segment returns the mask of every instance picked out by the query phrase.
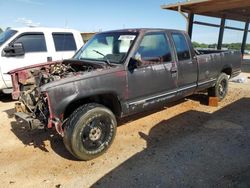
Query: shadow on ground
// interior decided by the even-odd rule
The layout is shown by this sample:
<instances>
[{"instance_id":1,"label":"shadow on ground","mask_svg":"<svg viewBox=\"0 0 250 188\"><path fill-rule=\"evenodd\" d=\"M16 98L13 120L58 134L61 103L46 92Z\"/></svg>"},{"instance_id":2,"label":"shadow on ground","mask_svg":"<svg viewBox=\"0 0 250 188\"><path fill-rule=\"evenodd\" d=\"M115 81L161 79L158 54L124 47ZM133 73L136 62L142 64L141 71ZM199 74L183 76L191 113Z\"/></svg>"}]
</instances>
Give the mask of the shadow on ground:
<instances>
[{"instance_id":1,"label":"shadow on ground","mask_svg":"<svg viewBox=\"0 0 250 188\"><path fill-rule=\"evenodd\" d=\"M45 142L49 140L52 149L59 155L67 159L72 160L78 161L78 159L74 158L66 149L64 146L61 136L58 135L55 130L51 129L41 130L30 130L28 126L29 125L23 122L21 124L14 120L11 123L11 131L16 135L18 139L22 141L23 144L29 146L33 146L34 148L38 148L45 152L49 152L48 151L47 147L50 147L50 146L46 146ZM0 95L0 101L5 103L6 102L7 103L12 101L11 95L1 94ZM10 108L10 109L4 111L8 116L8 118L13 118L14 116L14 108Z\"/></svg>"},{"instance_id":2,"label":"shadow on ground","mask_svg":"<svg viewBox=\"0 0 250 188\"><path fill-rule=\"evenodd\" d=\"M55 130L54 129L32 130L29 129L27 124L23 123L19 123L15 121L11 121L11 131L16 135L19 140L21 140L24 145L29 146L33 146L34 148L38 148L41 150L45 152L49 152L47 148L50 147L52 148L54 152L58 154L59 156L69 160L73 160L77 161L77 159L72 156L66 149L63 143L61 136L57 134ZM49 141L50 145L51 146L46 146L46 141Z\"/></svg>"},{"instance_id":3,"label":"shadow on ground","mask_svg":"<svg viewBox=\"0 0 250 188\"><path fill-rule=\"evenodd\" d=\"M4 102L5 103L13 101L11 94L6 94L0 93L0 102Z\"/></svg>"},{"instance_id":4,"label":"shadow on ground","mask_svg":"<svg viewBox=\"0 0 250 188\"><path fill-rule=\"evenodd\" d=\"M212 114L191 110L167 120L162 121L151 129L149 135L139 132L138 134L147 141L147 148L139 153L130 158L97 181L92 187L250 187L250 118L249 114L250 102L250 98L243 98Z\"/></svg>"},{"instance_id":5,"label":"shadow on ground","mask_svg":"<svg viewBox=\"0 0 250 188\"><path fill-rule=\"evenodd\" d=\"M77 160L79 159L74 158L66 149L63 143L63 141L60 135L58 135L54 129L36 130L30 130L27 123L23 122L24 123L20 123L15 120L11 122L11 130L22 143L27 146L32 146L41 150L45 152L49 152L47 148L47 147L51 147L50 146L46 146L46 141L49 141L52 149L60 156L69 160L79 161ZM160 110L164 110L165 109L161 107L161 108L156 109L139 114L126 118L119 120L119 126L131 121L144 117ZM10 119L14 117L14 110L13 108L5 111ZM167 106L168 107L175 105L184 101L184 99L176 102L172 103Z\"/></svg>"},{"instance_id":6,"label":"shadow on ground","mask_svg":"<svg viewBox=\"0 0 250 188\"><path fill-rule=\"evenodd\" d=\"M187 98L184 98L173 102L171 102L163 106L161 105L158 107L152 108L154 109L149 109L140 113L135 114L127 117L121 118L123 119L118 119L118 126L121 126L125 124L139 119L153 114L154 113L156 113L162 111L167 109L165 108L169 108L176 105L184 102L187 101Z\"/></svg>"},{"instance_id":7,"label":"shadow on ground","mask_svg":"<svg viewBox=\"0 0 250 188\"><path fill-rule=\"evenodd\" d=\"M243 71L241 72L250 73L250 59L244 59L242 65L241 69Z\"/></svg>"}]
</instances>

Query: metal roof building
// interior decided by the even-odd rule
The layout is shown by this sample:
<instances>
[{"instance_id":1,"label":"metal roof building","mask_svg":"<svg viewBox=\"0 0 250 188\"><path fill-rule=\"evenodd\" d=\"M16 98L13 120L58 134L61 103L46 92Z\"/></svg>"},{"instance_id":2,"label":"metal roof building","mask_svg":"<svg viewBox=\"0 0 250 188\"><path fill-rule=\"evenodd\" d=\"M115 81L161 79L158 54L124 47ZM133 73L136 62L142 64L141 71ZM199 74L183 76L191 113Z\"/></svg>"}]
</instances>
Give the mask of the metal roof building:
<instances>
[{"instance_id":1,"label":"metal roof building","mask_svg":"<svg viewBox=\"0 0 250 188\"><path fill-rule=\"evenodd\" d=\"M175 3L177 4L162 5L161 7L162 9L178 11L180 13L187 19L187 31L191 38L192 36L193 24L196 24L220 28L219 32L217 49L221 49L223 39L224 29L230 29L234 30L243 31L243 35L241 49L242 53L244 53L245 45L246 45L247 35L249 31L250 7L250 0L190 0L190 1ZM203 22L194 21L194 14L200 15L214 17L222 19L220 24L207 23ZM225 20L228 19L245 22L245 28L240 28L225 26Z\"/></svg>"}]
</instances>

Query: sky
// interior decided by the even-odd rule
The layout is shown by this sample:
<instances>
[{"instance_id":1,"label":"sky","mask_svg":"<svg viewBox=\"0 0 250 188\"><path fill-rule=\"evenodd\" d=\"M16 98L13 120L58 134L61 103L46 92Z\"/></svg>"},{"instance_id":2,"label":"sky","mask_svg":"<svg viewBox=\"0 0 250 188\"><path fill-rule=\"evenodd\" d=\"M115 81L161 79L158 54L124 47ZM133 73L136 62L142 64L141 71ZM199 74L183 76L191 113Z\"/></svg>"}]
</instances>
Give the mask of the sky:
<instances>
[{"instance_id":1,"label":"sky","mask_svg":"<svg viewBox=\"0 0 250 188\"><path fill-rule=\"evenodd\" d=\"M139 28L143 27L154 28L164 28L186 30L186 22L183 16L174 11L164 10L160 8L160 5L175 3L181 0L128 0L124 1L114 0L46 0L0 0L0 28L4 29L8 27L23 27L29 25L47 27L57 27L77 29L82 32L95 32L102 31L125 28ZM193 36L192 40L202 43L217 43L218 37L219 29L205 26L194 25L193 32ZM241 42L243 33L238 31L225 30L223 43ZM194 20L220 24L220 19L201 16L195 16ZM227 20L225 25L244 28L244 23ZM250 43L250 37L248 37L247 42Z\"/></svg>"}]
</instances>

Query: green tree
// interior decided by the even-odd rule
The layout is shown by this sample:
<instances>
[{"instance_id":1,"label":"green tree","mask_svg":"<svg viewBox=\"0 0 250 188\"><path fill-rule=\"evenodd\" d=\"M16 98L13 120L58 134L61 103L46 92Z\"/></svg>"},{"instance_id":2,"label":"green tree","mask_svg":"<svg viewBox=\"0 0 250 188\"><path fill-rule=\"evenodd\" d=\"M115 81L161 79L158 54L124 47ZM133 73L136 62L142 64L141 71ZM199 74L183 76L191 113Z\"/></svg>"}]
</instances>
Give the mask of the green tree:
<instances>
[{"instance_id":1,"label":"green tree","mask_svg":"<svg viewBox=\"0 0 250 188\"><path fill-rule=\"evenodd\" d=\"M3 31L0 27L0 33L3 32Z\"/></svg>"},{"instance_id":2,"label":"green tree","mask_svg":"<svg viewBox=\"0 0 250 188\"><path fill-rule=\"evenodd\" d=\"M194 48L208 48L208 44L200 43L193 41L195 42L192 42Z\"/></svg>"}]
</instances>

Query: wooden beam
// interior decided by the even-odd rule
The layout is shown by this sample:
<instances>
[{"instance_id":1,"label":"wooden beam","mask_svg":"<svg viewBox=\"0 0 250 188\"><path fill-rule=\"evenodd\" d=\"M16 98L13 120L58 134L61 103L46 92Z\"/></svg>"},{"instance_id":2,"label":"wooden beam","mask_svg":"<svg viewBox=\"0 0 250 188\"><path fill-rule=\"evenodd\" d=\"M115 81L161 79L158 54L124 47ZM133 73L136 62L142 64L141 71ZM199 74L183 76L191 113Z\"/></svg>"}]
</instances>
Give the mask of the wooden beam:
<instances>
[{"instance_id":1,"label":"wooden beam","mask_svg":"<svg viewBox=\"0 0 250 188\"><path fill-rule=\"evenodd\" d=\"M213 1L209 3L205 3L208 5L204 6L195 6L191 9L194 13L199 14L199 13L212 12L216 12L231 9L242 8L250 6L250 1L246 0L230 0L224 1L216 0L218 1Z\"/></svg>"},{"instance_id":2,"label":"wooden beam","mask_svg":"<svg viewBox=\"0 0 250 188\"><path fill-rule=\"evenodd\" d=\"M225 22L225 18L221 18L221 21L219 34L217 48L219 50L221 50L223 39L224 32Z\"/></svg>"},{"instance_id":3,"label":"wooden beam","mask_svg":"<svg viewBox=\"0 0 250 188\"><path fill-rule=\"evenodd\" d=\"M221 26L217 24L206 23L206 22L195 21L192 23L199 25L208 26L213 27L217 27L217 28Z\"/></svg>"},{"instance_id":4,"label":"wooden beam","mask_svg":"<svg viewBox=\"0 0 250 188\"><path fill-rule=\"evenodd\" d=\"M250 17L246 17L239 14L234 14L226 12L206 12L208 13L199 14L201 15L213 17L220 18L224 17L224 18L238 21L242 21L244 22Z\"/></svg>"},{"instance_id":5,"label":"wooden beam","mask_svg":"<svg viewBox=\"0 0 250 188\"><path fill-rule=\"evenodd\" d=\"M190 5L203 3L211 0L194 0L192 1L180 2L173 4L165 5L161 5L161 8L164 9L169 9L178 10L178 6L185 6L183 5L187 6Z\"/></svg>"},{"instance_id":6,"label":"wooden beam","mask_svg":"<svg viewBox=\"0 0 250 188\"><path fill-rule=\"evenodd\" d=\"M193 26L194 14L193 13L189 13L188 17L187 30L188 33L191 40L192 36Z\"/></svg>"},{"instance_id":7,"label":"wooden beam","mask_svg":"<svg viewBox=\"0 0 250 188\"><path fill-rule=\"evenodd\" d=\"M214 24L203 22L198 21L194 21L193 23L199 25L207 26L219 28L221 26L218 24ZM225 26L223 27L226 29L227 29L239 31L246 31L244 29L235 27ZM250 30L247 30L247 32L250 32Z\"/></svg>"},{"instance_id":8,"label":"wooden beam","mask_svg":"<svg viewBox=\"0 0 250 188\"><path fill-rule=\"evenodd\" d=\"M246 43L248 33L249 25L249 20L247 20L245 24L245 26L242 42L241 49L241 53L244 54Z\"/></svg>"},{"instance_id":9,"label":"wooden beam","mask_svg":"<svg viewBox=\"0 0 250 188\"><path fill-rule=\"evenodd\" d=\"M178 11L178 7L181 6L181 12L192 13L207 16L217 17L220 18L224 17L228 19L247 22L246 21L250 16L250 0L198 0L191 0L193 1L188 1L174 4L166 5L162 5L161 8L164 9L173 10Z\"/></svg>"},{"instance_id":10,"label":"wooden beam","mask_svg":"<svg viewBox=\"0 0 250 188\"><path fill-rule=\"evenodd\" d=\"M244 29L234 27L226 26L223 28L227 29L239 31L244 31Z\"/></svg>"}]
</instances>

